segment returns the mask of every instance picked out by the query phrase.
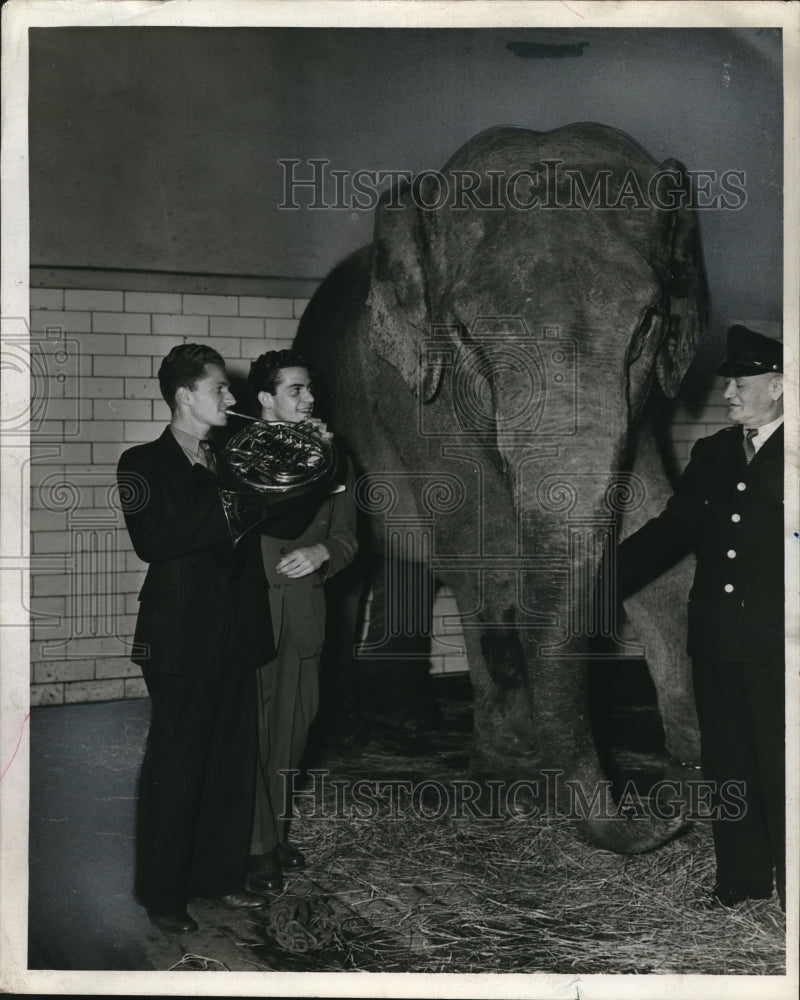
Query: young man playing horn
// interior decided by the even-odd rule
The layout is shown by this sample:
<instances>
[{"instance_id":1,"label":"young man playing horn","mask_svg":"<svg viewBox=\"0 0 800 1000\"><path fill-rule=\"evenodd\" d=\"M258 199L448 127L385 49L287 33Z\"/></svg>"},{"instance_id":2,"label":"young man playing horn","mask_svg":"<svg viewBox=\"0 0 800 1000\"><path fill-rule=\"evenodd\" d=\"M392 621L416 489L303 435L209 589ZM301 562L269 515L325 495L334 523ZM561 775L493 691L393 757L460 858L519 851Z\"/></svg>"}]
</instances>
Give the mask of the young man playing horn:
<instances>
[{"instance_id":1,"label":"young man playing horn","mask_svg":"<svg viewBox=\"0 0 800 1000\"><path fill-rule=\"evenodd\" d=\"M304 867L304 856L287 842L286 795L283 771L298 767L319 702L318 667L325 634L325 581L350 563L357 552L352 470L348 468L346 490L327 497L318 507L309 526L297 538L289 539L260 534L263 569L269 584L269 600L277 655L258 671L259 743L254 822L251 845L251 873L247 885L258 892L281 889L284 870ZM296 352L285 350L266 353L252 363L247 384L259 407L263 421L305 424L324 437L331 437L323 422L312 416L314 398L310 373L304 360Z\"/></svg>"},{"instance_id":2,"label":"young man playing horn","mask_svg":"<svg viewBox=\"0 0 800 1000\"><path fill-rule=\"evenodd\" d=\"M166 932L183 933L198 929L186 906L191 897L211 897L237 909L256 910L267 900L245 888L251 827L256 743L255 668L274 654L257 534L235 547L215 482L214 460L207 439L210 429L227 425L227 408L234 403L221 355L206 346L187 344L171 349L158 371L161 390L173 416L158 440L128 449L118 463L118 481L125 520L136 554L150 565L141 592L132 659L141 667L151 700L152 714L140 781L137 820L137 894L154 924Z\"/></svg>"}]
</instances>

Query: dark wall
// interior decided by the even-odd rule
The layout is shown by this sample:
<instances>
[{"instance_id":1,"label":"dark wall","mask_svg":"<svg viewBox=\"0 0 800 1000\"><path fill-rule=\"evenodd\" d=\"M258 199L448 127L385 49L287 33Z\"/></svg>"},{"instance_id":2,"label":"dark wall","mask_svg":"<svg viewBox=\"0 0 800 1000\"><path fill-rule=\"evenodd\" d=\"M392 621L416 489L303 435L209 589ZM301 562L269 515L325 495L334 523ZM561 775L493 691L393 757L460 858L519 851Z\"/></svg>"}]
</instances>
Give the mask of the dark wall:
<instances>
[{"instance_id":1,"label":"dark wall","mask_svg":"<svg viewBox=\"0 0 800 1000\"><path fill-rule=\"evenodd\" d=\"M732 318L780 318L782 296L782 105L781 34L774 30L611 29L489 30L138 28L32 29L30 111L32 266L91 267L320 279L345 254L371 239L372 212L347 209L311 210L309 191L295 194L301 210L284 209L282 157L302 160L298 173L310 175L309 158L327 158L331 170L439 168L469 137L489 127L506 123L544 131L573 121L598 121L628 132L658 160L675 156L693 170L744 171L747 203L737 211L705 211L702 226L717 331ZM534 43L522 52L508 49L508 41Z\"/></svg>"}]
</instances>

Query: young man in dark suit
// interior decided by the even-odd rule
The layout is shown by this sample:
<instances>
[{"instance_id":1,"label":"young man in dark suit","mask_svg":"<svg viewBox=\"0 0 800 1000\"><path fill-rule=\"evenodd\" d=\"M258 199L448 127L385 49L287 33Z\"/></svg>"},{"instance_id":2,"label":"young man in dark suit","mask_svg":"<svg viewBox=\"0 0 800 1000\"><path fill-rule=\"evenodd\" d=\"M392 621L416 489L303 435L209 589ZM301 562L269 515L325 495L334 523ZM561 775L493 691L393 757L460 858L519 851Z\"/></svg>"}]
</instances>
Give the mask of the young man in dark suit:
<instances>
[{"instance_id":1,"label":"young man in dark suit","mask_svg":"<svg viewBox=\"0 0 800 1000\"><path fill-rule=\"evenodd\" d=\"M728 418L736 425L695 442L689 462L665 511L623 542L618 551L619 592L625 597L693 550L698 561L689 600L688 651L693 659L693 682L700 726L703 777L715 783L713 831L718 875L711 901L728 907L748 898L770 898L775 881L781 904L785 906L784 683L783 344L739 325L728 333L728 356L718 372L724 377ZM731 792L739 804L731 809Z\"/></svg>"},{"instance_id":2,"label":"young man in dark suit","mask_svg":"<svg viewBox=\"0 0 800 1000\"><path fill-rule=\"evenodd\" d=\"M257 891L276 891L283 886L283 871L303 868L306 858L288 842L287 799L283 772L298 769L318 707L319 695L318 671L325 633L326 605L324 582L353 562L357 549L353 470L348 460L340 472L347 488L311 504L307 521L300 530L284 530L272 520L261 526L260 543L263 571L269 584L269 598L276 649L275 657L258 670L259 748L249 886ZM331 437L324 423L313 416L314 395L311 375L303 358L290 349L262 354L251 366L247 386L258 403L262 420L303 426L322 437Z\"/></svg>"},{"instance_id":3,"label":"young man in dark suit","mask_svg":"<svg viewBox=\"0 0 800 1000\"><path fill-rule=\"evenodd\" d=\"M212 428L227 425L227 408L234 404L221 355L206 346L185 344L171 350L159 370L160 389L173 414L169 425L157 440L128 449L119 460L118 478L125 521L137 556L150 565L142 588L132 659L141 666L153 706L141 776L137 820L137 893L155 925L174 934L198 929L186 906L191 897L217 898L230 907L254 910L266 904L264 897L245 889L252 816L257 734L255 690L256 668L274 656L267 589L261 568L257 536L247 536L235 548L215 481L215 462L206 437Z\"/></svg>"}]
</instances>

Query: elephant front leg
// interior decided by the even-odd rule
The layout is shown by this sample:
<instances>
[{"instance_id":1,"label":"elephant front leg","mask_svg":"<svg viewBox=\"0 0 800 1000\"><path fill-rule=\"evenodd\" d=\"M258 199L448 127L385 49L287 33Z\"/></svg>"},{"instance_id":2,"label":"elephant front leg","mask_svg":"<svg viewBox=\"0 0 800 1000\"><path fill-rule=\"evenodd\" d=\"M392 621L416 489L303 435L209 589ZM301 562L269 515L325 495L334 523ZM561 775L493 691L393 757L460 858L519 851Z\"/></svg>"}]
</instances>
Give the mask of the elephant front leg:
<instances>
[{"instance_id":1,"label":"elephant front leg","mask_svg":"<svg viewBox=\"0 0 800 1000\"><path fill-rule=\"evenodd\" d=\"M536 765L538 748L533 729L525 682L525 656L522 644L522 632L516 619L516 595L513 588L496 579L490 581L465 578L467 574L458 574L448 581L459 607L473 693L473 739L471 769L478 774L527 777Z\"/></svg>"},{"instance_id":2,"label":"elephant front leg","mask_svg":"<svg viewBox=\"0 0 800 1000\"><path fill-rule=\"evenodd\" d=\"M527 695L521 672L524 668L518 632L513 629L493 629L481 632L472 628L465 632L473 694L473 743L471 765L475 772L515 777L529 777L538 765L540 748L534 732ZM497 681L498 665L502 668L503 680Z\"/></svg>"}]
</instances>

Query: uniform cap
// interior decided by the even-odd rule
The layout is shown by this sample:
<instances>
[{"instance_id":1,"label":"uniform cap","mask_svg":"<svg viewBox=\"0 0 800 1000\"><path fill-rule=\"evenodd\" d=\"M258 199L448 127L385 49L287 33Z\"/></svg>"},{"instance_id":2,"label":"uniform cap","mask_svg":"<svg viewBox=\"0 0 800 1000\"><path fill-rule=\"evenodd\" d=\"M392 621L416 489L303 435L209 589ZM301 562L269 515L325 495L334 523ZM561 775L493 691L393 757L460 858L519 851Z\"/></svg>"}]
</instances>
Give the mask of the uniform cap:
<instances>
[{"instance_id":1,"label":"uniform cap","mask_svg":"<svg viewBox=\"0 0 800 1000\"><path fill-rule=\"evenodd\" d=\"M741 325L734 325L729 330L727 340L727 357L718 370L718 374L727 377L747 376L770 373L783 373L783 346L781 342L753 331Z\"/></svg>"}]
</instances>

